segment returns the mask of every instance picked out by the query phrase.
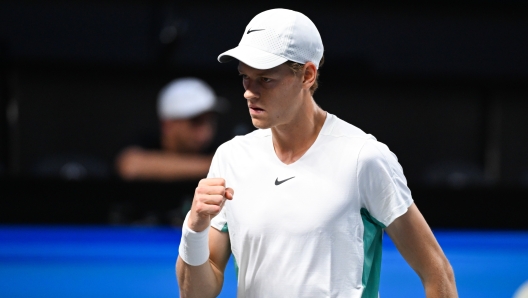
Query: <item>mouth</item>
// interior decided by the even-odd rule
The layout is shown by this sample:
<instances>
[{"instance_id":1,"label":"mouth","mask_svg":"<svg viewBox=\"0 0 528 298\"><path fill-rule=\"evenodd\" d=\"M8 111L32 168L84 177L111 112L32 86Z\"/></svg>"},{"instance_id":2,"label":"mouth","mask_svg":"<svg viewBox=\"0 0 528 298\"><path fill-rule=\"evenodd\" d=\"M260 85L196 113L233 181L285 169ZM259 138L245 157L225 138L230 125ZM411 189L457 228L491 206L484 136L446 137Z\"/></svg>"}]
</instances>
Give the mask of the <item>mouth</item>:
<instances>
[{"instance_id":1,"label":"mouth","mask_svg":"<svg viewBox=\"0 0 528 298\"><path fill-rule=\"evenodd\" d=\"M264 112L264 109L254 106L249 106L250 112L252 114L260 114Z\"/></svg>"}]
</instances>

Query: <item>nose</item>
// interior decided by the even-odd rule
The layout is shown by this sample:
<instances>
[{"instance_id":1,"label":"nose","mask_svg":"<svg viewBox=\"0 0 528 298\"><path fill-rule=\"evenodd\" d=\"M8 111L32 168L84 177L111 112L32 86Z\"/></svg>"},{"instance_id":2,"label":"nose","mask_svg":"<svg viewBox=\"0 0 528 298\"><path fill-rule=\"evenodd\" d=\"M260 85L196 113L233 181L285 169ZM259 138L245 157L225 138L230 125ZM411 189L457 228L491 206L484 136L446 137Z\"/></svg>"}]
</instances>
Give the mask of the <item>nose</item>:
<instances>
[{"instance_id":1,"label":"nose","mask_svg":"<svg viewBox=\"0 0 528 298\"><path fill-rule=\"evenodd\" d=\"M251 100L258 99L258 95L257 97L256 93L252 92L251 90L247 89L244 94L244 96L247 100Z\"/></svg>"},{"instance_id":2,"label":"nose","mask_svg":"<svg viewBox=\"0 0 528 298\"><path fill-rule=\"evenodd\" d=\"M259 98L259 94L256 84L257 86L257 84L253 82L252 83L250 79L246 79L244 82L244 89L245 87L244 97L248 100L254 100Z\"/></svg>"}]
</instances>

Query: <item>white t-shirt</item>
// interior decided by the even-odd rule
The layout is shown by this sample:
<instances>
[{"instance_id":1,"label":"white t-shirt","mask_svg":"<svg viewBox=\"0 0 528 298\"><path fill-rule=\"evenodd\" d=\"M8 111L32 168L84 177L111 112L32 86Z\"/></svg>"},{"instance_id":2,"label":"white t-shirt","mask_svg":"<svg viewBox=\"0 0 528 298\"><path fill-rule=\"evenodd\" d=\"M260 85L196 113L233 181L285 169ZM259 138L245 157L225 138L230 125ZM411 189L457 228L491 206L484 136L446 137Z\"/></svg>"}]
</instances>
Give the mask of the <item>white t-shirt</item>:
<instances>
[{"instance_id":1,"label":"white t-shirt","mask_svg":"<svg viewBox=\"0 0 528 298\"><path fill-rule=\"evenodd\" d=\"M270 129L257 130L244 136L238 136L220 146L214 156L208 177L220 177L226 179L226 186L234 189L234 199L226 203L220 214L213 218L211 225L218 230L229 233L232 252L238 266L238 297L378 297L379 278L380 274L382 229L406 211L413 201L402 170L395 155L386 147L372 136L328 113L324 124L315 142L301 158L292 164L286 165L279 160L274 150Z\"/></svg>"}]
</instances>

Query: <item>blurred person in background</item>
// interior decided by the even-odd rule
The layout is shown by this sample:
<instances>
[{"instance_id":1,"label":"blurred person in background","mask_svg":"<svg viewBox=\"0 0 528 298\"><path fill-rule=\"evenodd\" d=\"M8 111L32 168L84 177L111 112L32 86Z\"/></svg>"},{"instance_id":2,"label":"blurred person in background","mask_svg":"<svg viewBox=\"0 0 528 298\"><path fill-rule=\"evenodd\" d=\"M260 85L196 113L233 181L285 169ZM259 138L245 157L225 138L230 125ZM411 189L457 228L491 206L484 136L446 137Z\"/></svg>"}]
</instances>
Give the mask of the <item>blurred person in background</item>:
<instances>
[{"instance_id":1,"label":"blurred person in background","mask_svg":"<svg viewBox=\"0 0 528 298\"><path fill-rule=\"evenodd\" d=\"M157 104L157 111L160 122L160 136L142 140L137 144L127 147L118 154L115 163L117 173L124 180L159 180L164 181L194 179L202 178L207 175L213 156L205 152L214 138L216 131L217 113L223 111L223 106L213 90L208 84L197 78L188 77L173 80L160 91Z\"/></svg>"}]
</instances>

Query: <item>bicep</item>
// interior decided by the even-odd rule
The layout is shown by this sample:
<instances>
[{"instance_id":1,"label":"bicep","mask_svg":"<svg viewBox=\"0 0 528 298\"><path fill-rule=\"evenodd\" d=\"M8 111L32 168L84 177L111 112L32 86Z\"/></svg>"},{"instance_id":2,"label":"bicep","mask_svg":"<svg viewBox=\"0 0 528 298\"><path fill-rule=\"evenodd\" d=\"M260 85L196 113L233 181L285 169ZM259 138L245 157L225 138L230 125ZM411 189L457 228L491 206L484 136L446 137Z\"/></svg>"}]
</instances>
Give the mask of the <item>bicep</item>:
<instances>
[{"instance_id":1,"label":"bicep","mask_svg":"<svg viewBox=\"0 0 528 298\"><path fill-rule=\"evenodd\" d=\"M210 255L209 259L214 270L216 274L223 274L231 253L229 234L225 232L222 232L212 227L209 232L209 245Z\"/></svg>"},{"instance_id":2,"label":"bicep","mask_svg":"<svg viewBox=\"0 0 528 298\"><path fill-rule=\"evenodd\" d=\"M447 260L441 248L424 218L414 203L409 207L407 212L393 221L386 229L387 234L389 235L401 254L411 267L415 270L422 280L439 268L442 268Z\"/></svg>"}]
</instances>

